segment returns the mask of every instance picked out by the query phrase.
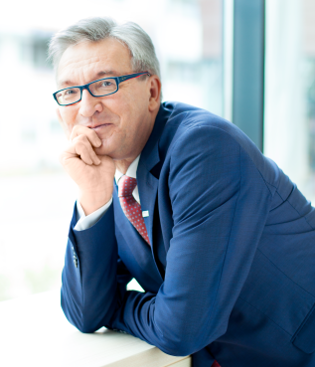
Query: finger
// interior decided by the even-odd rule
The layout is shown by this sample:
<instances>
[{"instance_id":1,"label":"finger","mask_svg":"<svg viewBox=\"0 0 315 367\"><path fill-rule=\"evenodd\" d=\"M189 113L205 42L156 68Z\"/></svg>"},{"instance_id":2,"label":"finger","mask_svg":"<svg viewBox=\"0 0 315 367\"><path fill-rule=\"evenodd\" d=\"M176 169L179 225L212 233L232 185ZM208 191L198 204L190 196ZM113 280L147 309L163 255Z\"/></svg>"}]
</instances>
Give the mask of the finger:
<instances>
[{"instance_id":1,"label":"finger","mask_svg":"<svg viewBox=\"0 0 315 367\"><path fill-rule=\"evenodd\" d=\"M91 148L90 144L89 146L85 145L80 142L75 146L75 151L77 155L85 164L92 165L93 163L93 161L91 157ZM90 148L88 147L90 146Z\"/></svg>"},{"instance_id":2,"label":"finger","mask_svg":"<svg viewBox=\"0 0 315 367\"><path fill-rule=\"evenodd\" d=\"M91 146L90 142L86 136L85 136L80 135L74 142L74 151L81 159L81 160L87 164L92 165L92 164L99 165L101 162Z\"/></svg>"},{"instance_id":3,"label":"finger","mask_svg":"<svg viewBox=\"0 0 315 367\"><path fill-rule=\"evenodd\" d=\"M72 130L70 137L70 141L72 141L77 137L81 135L82 135L86 136L92 146L96 147L96 148L101 146L102 142L101 140L93 129L91 129L85 126L77 125Z\"/></svg>"},{"instance_id":4,"label":"finger","mask_svg":"<svg viewBox=\"0 0 315 367\"><path fill-rule=\"evenodd\" d=\"M91 157L92 161L93 159L93 164L97 165L101 164L101 161L98 156L92 148Z\"/></svg>"},{"instance_id":5,"label":"finger","mask_svg":"<svg viewBox=\"0 0 315 367\"><path fill-rule=\"evenodd\" d=\"M99 158L96 154L87 136L82 134L74 138L66 150L66 152L68 156L77 157L81 158L83 162L90 165L92 164L99 165L101 162Z\"/></svg>"}]
</instances>

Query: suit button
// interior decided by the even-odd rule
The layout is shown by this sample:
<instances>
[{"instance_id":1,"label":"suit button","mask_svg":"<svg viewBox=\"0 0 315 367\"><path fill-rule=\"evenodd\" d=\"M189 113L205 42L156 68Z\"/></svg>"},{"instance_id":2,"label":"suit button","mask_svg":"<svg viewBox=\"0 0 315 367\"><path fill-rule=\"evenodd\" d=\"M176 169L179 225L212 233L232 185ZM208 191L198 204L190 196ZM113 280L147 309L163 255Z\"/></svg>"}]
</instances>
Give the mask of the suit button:
<instances>
[{"instance_id":1,"label":"suit button","mask_svg":"<svg viewBox=\"0 0 315 367\"><path fill-rule=\"evenodd\" d=\"M78 260L76 256L73 256L73 261L76 268L78 268Z\"/></svg>"}]
</instances>

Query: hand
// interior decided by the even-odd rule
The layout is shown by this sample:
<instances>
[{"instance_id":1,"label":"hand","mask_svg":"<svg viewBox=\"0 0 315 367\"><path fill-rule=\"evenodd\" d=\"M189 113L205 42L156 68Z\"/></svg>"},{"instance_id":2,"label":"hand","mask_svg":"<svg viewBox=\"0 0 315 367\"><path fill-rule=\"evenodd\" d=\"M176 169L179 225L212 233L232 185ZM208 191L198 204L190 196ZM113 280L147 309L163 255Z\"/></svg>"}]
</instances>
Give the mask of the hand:
<instances>
[{"instance_id":1,"label":"hand","mask_svg":"<svg viewBox=\"0 0 315 367\"><path fill-rule=\"evenodd\" d=\"M113 182L115 171L115 165L113 159L107 156L98 156L93 149L100 147L102 143L95 131L87 127L77 125L72 130L70 137L70 143L66 150L61 154L60 161L64 168L79 187L80 191L79 201L86 215L90 214L104 205L110 200L113 190Z\"/></svg>"}]
</instances>

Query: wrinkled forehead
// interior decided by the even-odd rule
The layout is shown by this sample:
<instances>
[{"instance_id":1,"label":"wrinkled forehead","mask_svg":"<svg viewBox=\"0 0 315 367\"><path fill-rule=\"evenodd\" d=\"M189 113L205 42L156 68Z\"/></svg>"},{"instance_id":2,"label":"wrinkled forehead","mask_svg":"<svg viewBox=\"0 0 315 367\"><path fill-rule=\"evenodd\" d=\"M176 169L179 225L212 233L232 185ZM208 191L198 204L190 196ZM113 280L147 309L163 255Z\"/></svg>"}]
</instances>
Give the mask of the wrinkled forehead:
<instances>
[{"instance_id":1,"label":"wrinkled forehead","mask_svg":"<svg viewBox=\"0 0 315 367\"><path fill-rule=\"evenodd\" d=\"M123 73L132 71L131 58L130 52L126 45L112 38L108 38L97 42L82 42L76 45L68 47L63 54L56 71L57 85L64 85L69 79L79 79L80 83L84 79L86 84L102 73L108 75L120 75Z\"/></svg>"}]
</instances>

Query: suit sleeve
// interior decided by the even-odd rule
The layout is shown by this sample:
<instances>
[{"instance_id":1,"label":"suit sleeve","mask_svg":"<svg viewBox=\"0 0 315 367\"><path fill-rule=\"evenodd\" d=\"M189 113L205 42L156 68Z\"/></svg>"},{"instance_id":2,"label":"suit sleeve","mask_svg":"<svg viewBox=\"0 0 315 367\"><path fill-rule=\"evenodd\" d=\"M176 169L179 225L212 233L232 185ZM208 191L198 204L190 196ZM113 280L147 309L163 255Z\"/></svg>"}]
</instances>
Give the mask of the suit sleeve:
<instances>
[{"instance_id":1,"label":"suit sleeve","mask_svg":"<svg viewBox=\"0 0 315 367\"><path fill-rule=\"evenodd\" d=\"M126 331L156 346L168 354L185 355L194 353L212 342L225 333L231 312L248 274L265 222L268 211L269 191L259 172L248 155L228 133L216 127L198 126L186 132L177 140L171 152L169 180L169 193L173 215L173 235L167 257L167 264L164 282L156 295L150 293L126 292L107 326Z\"/></svg>"},{"instance_id":2,"label":"suit sleeve","mask_svg":"<svg viewBox=\"0 0 315 367\"><path fill-rule=\"evenodd\" d=\"M61 303L64 312L69 321L78 328L81 332L93 332L103 326L112 316L116 308L120 305L119 300L123 298L127 284L132 278L129 272L119 257L117 251L117 247L114 230L113 205L111 205L103 216L98 222L88 229L83 231L75 231L74 227L77 221L75 207L69 231L69 237L66 251L65 262L62 276Z\"/></svg>"}]
</instances>

